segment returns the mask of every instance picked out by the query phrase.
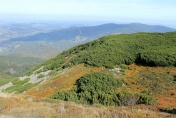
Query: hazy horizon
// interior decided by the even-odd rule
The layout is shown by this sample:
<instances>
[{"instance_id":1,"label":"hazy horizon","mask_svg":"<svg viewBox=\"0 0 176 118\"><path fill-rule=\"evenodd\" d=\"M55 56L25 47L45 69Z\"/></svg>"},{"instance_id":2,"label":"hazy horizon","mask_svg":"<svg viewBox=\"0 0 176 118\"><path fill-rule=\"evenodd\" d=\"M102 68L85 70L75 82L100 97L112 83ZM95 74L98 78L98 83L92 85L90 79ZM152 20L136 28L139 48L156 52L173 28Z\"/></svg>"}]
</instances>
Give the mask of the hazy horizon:
<instances>
[{"instance_id":1,"label":"hazy horizon","mask_svg":"<svg viewBox=\"0 0 176 118\"><path fill-rule=\"evenodd\" d=\"M97 24L110 23L119 23L119 24L123 23L125 24L137 22L152 25L162 25L174 28L176 28L176 22L175 24L176 16L176 11L175 4L176 6L176 1L172 0L164 1L166 0L154 0L156 1L148 0L130 0L132 1L125 0L121 1L111 0L108 1L104 0L95 0L97 1L89 0L90 1L82 0L43 0L36 0L38 1L32 0L0 0L0 22L6 22L10 23L15 22L65 22L79 24L93 23Z\"/></svg>"}]
</instances>

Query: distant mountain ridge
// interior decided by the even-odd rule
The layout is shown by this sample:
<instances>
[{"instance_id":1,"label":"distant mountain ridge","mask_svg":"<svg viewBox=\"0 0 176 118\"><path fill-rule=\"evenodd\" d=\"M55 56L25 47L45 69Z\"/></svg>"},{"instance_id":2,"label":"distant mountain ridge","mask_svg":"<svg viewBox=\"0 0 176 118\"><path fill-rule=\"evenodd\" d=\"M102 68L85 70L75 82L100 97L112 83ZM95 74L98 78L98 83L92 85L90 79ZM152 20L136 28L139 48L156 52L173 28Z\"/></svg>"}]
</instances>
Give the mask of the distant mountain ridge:
<instances>
[{"instance_id":1,"label":"distant mountain ridge","mask_svg":"<svg viewBox=\"0 0 176 118\"><path fill-rule=\"evenodd\" d=\"M49 25L35 24L28 25L22 24L16 25L12 25L13 30L17 29L19 35L21 31L21 35L16 38L10 34L12 33L8 33L7 32L8 36L13 37L8 40L0 42L0 55L17 54L24 56L31 57L46 59L48 59L56 55L64 50L68 49L79 44L82 44L99 38L105 36L113 34L130 34L138 32L165 32L176 31L176 30L168 27L157 25L149 25L138 23L125 24L121 24L107 23L109 24L96 25L98 26L71 27L63 28L56 24ZM23 30L24 25L27 29L35 30L36 26L39 30L46 31L47 29L47 32L39 33L28 36L23 34L29 30ZM51 29L55 29L56 30L51 30Z\"/></svg>"},{"instance_id":2,"label":"distant mountain ridge","mask_svg":"<svg viewBox=\"0 0 176 118\"><path fill-rule=\"evenodd\" d=\"M126 34L140 32L169 32L176 31L176 29L171 28L159 25L148 25L139 23L123 24L118 24L110 23L108 24L104 24L96 26L78 27L74 27L66 28L58 30L45 33L42 33L31 36L24 37L11 39L11 41L50 41L69 40L90 40L102 37L103 36L109 35L112 34L119 34L123 33Z\"/></svg>"}]
</instances>

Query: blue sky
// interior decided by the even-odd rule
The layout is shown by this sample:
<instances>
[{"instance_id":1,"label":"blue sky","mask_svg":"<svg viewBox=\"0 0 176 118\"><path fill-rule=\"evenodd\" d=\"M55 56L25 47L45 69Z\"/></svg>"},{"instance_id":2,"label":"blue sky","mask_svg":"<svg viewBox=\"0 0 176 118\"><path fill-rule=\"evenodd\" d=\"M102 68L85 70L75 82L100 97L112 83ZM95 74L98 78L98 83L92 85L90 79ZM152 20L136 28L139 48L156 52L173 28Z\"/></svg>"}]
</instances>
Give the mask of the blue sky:
<instances>
[{"instance_id":1,"label":"blue sky","mask_svg":"<svg viewBox=\"0 0 176 118\"><path fill-rule=\"evenodd\" d=\"M159 24L176 27L176 0L0 0L0 19L7 20L14 19L18 20L19 19L25 19L25 18L45 20L49 19L52 20L59 20L57 19L63 20L67 20L90 21L97 21L116 22L123 23L138 22L152 24Z\"/></svg>"}]
</instances>

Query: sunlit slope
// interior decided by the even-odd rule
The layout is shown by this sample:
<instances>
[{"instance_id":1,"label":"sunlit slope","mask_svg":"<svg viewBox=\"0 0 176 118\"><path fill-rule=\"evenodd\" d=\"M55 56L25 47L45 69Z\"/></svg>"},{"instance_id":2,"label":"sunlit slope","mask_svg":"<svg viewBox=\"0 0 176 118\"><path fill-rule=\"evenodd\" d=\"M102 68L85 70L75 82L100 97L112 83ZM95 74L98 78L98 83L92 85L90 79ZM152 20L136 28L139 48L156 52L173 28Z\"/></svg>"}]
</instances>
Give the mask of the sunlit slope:
<instances>
[{"instance_id":1,"label":"sunlit slope","mask_svg":"<svg viewBox=\"0 0 176 118\"><path fill-rule=\"evenodd\" d=\"M35 96L41 98L48 97L55 93L59 91L66 91L73 90L77 80L86 74L90 74L97 71L87 71L91 68L97 67L102 69L98 71L102 73L115 75L117 72L111 73L111 69L116 68L122 69L123 67L117 65L125 64L130 65L124 72L118 73L118 78L123 78L125 82L123 87L118 88L117 92L121 93L123 90L136 94L145 92L151 96L155 97L157 102L162 106L176 106L174 101L175 97L175 82L174 78L176 74L175 72L176 60L176 32L170 32L168 33L142 33L130 34L112 35L104 37L86 44L77 46L70 49L58 55L54 58L47 61L27 73L29 75L34 72L34 71L38 73L43 72L50 70L50 75L56 75L55 79L48 80L40 85L41 89L34 88L26 92L26 96L27 95ZM64 72L64 74L60 76L60 72ZM136 66L130 66L135 63L136 63ZM80 67L80 64L84 64L84 66ZM85 68L85 70L81 70L81 68ZM72 69L74 73L70 73ZM86 72L86 68L88 69ZM39 68L44 67L41 69Z\"/></svg>"},{"instance_id":2,"label":"sunlit slope","mask_svg":"<svg viewBox=\"0 0 176 118\"><path fill-rule=\"evenodd\" d=\"M84 63L88 65L95 66L104 66L108 68L113 68L114 65L121 64L130 64L135 63L144 65L155 66L175 66L176 64L176 32L171 32L169 33L142 33L130 34L112 35L103 37L99 39L86 44L77 46L70 49L56 56L56 57L45 62L39 66L30 71L28 74L30 74L35 70L36 70L42 66L44 66L44 67L43 71L50 70L58 70L76 65L80 63Z\"/></svg>"},{"instance_id":3,"label":"sunlit slope","mask_svg":"<svg viewBox=\"0 0 176 118\"><path fill-rule=\"evenodd\" d=\"M86 67L82 64L73 67L69 69L64 71L58 75L42 83L36 87L31 89L21 95L25 97L40 98L38 99L48 97L59 91L63 91L63 90L67 91L68 90L72 90L74 86L75 85L77 80L82 76L89 73L94 72L95 72L99 71L103 69L102 67L96 68L98 67Z\"/></svg>"}]
</instances>

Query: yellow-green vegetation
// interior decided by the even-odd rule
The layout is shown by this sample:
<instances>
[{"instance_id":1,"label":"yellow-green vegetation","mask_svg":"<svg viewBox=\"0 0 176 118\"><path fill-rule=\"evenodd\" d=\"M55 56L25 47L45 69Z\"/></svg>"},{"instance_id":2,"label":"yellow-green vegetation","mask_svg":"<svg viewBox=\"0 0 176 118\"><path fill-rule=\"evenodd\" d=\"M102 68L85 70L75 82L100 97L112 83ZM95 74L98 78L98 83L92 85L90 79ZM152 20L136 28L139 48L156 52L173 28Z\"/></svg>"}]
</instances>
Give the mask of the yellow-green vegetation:
<instances>
[{"instance_id":1,"label":"yellow-green vegetation","mask_svg":"<svg viewBox=\"0 0 176 118\"><path fill-rule=\"evenodd\" d=\"M42 74L41 74L36 78L42 78L46 76Z\"/></svg>"},{"instance_id":2,"label":"yellow-green vegetation","mask_svg":"<svg viewBox=\"0 0 176 118\"><path fill-rule=\"evenodd\" d=\"M10 82L14 80L14 78L0 78L0 86L1 86Z\"/></svg>"}]
</instances>

